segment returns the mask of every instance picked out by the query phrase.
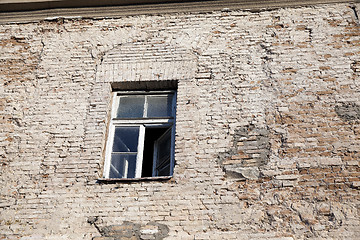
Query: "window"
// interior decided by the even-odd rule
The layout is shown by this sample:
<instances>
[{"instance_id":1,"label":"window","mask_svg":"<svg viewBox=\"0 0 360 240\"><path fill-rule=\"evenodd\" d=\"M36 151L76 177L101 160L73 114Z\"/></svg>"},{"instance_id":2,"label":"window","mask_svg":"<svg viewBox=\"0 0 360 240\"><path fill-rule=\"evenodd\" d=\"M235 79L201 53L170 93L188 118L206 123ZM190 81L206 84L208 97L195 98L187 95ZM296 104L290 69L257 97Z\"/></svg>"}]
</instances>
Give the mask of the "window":
<instances>
[{"instance_id":1,"label":"window","mask_svg":"<svg viewBox=\"0 0 360 240\"><path fill-rule=\"evenodd\" d=\"M104 171L104 178L128 178L126 179L153 177L172 176L174 164L175 111L176 101L176 91L141 92L137 91L129 91L127 92L114 92L112 110L106 151L106 155Z\"/></svg>"}]
</instances>

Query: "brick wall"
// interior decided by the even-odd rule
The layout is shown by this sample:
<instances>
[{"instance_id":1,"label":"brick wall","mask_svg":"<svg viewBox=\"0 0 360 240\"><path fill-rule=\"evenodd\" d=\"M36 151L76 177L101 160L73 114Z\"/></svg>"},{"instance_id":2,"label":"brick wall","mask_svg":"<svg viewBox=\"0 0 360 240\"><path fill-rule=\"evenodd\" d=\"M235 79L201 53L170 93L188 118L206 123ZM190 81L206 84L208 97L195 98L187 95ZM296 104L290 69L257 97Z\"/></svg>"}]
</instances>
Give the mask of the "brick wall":
<instances>
[{"instance_id":1,"label":"brick wall","mask_svg":"<svg viewBox=\"0 0 360 240\"><path fill-rule=\"evenodd\" d=\"M116 19L60 19L20 24L0 24L0 158L1 162L0 239L275 239L360 239L359 225L360 91L360 28L358 16L360 5L333 4L252 12L248 11L215 12L196 14L141 15ZM160 81L178 80L175 161L174 177L167 181L101 183L96 180L103 174L104 152L111 97L111 85L121 82Z\"/></svg>"}]
</instances>

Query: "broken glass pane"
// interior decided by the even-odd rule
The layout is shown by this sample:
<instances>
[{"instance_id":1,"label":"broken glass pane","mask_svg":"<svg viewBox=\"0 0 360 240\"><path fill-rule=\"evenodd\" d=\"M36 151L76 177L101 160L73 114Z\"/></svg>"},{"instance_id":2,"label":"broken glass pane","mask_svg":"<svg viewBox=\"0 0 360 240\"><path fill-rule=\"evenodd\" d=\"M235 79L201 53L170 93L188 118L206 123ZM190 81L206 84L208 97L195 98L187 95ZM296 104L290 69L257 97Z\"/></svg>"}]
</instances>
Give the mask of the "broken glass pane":
<instances>
[{"instance_id":1,"label":"broken glass pane","mask_svg":"<svg viewBox=\"0 0 360 240\"><path fill-rule=\"evenodd\" d=\"M153 96L148 96L148 102L147 117L170 117L172 114L172 95L163 95L155 96L157 95Z\"/></svg>"},{"instance_id":2,"label":"broken glass pane","mask_svg":"<svg viewBox=\"0 0 360 240\"><path fill-rule=\"evenodd\" d=\"M137 154L112 154L111 161L111 163L109 175L110 178L135 178L136 160Z\"/></svg>"},{"instance_id":3,"label":"broken glass pane","mask_svg":"<svg viewBox=\"0 0 360 240\"><path fill-rule=\"evenodd\" d=\"M138 143L139 131L139 127L116 127L115 129L113 147L112 152L137 152Z\"/></svg>"},{"instance_id":4,"label":"broken glass pane","mask_svg":"<svg viewBox=\"0 0 360 240\"><path fill-rule=\"evenodd\" d=\"M145 96L141 95L139 96L121 96L119 106L117 112L117 118L142 118L143 116L144 110Z\"/></svg>"}]
</instances>

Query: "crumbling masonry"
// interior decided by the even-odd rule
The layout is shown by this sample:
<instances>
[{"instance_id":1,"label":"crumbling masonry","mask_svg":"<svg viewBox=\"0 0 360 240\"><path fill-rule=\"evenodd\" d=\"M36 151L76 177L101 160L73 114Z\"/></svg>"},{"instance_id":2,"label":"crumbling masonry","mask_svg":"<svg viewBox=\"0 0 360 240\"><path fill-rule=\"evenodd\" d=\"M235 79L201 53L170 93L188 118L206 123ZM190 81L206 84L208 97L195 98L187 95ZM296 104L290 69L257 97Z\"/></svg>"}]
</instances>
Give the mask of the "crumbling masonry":
<instances>
[{"instance_id":1,"label":"crumbling masonry","mask_svg":"<svg viewBox=\"0 0 360 240\"><path fill-rule=\"evenodd\" d=\"M232 9L194 13L170 13L126 16L115 18L59 18L19 23L1 23L0 30L0 239L95 239L261 239L284 240L307 239L360 239L360 177L360 44L359 3L339 3L249 11ZM169 80L177 81L177 102L174 176L170 179L143 181L100 181L104 165L104 155L112 89L165 86Z\"/></svg>"}]
</instances>

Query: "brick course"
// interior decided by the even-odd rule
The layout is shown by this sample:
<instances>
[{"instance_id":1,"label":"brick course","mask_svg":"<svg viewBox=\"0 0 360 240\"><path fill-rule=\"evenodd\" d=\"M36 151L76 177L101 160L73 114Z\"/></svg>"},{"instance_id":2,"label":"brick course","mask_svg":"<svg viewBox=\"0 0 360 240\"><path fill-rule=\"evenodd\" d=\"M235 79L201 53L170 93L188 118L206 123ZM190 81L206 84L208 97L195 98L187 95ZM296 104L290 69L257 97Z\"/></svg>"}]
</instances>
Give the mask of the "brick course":
<instances>
[{"instance_id":1,"label":"brick course","mask_svg":"<svg viewBox=\"0 0 360 240\"><path fill-rule=\"evenodd\" d=\"M118 229L123 239L268 239L279 240L302 239L360 239L359 208L360 90L359 86L360 26L355 12L360 8L359 4L333 4L258 11L241 11L128 16L115 19L59 19L20 24L0 24L0 158L1 162L0 239L110 239L111 231L106 234L98 229ZM162 82L167 80L178 80L175 161L174 177L166 181L153 181L100 183L96 180L103 174L104 151L111 98L111 86L119 82L127 82L133 86L142 81Z\"/></svg>"}]
</instances>

